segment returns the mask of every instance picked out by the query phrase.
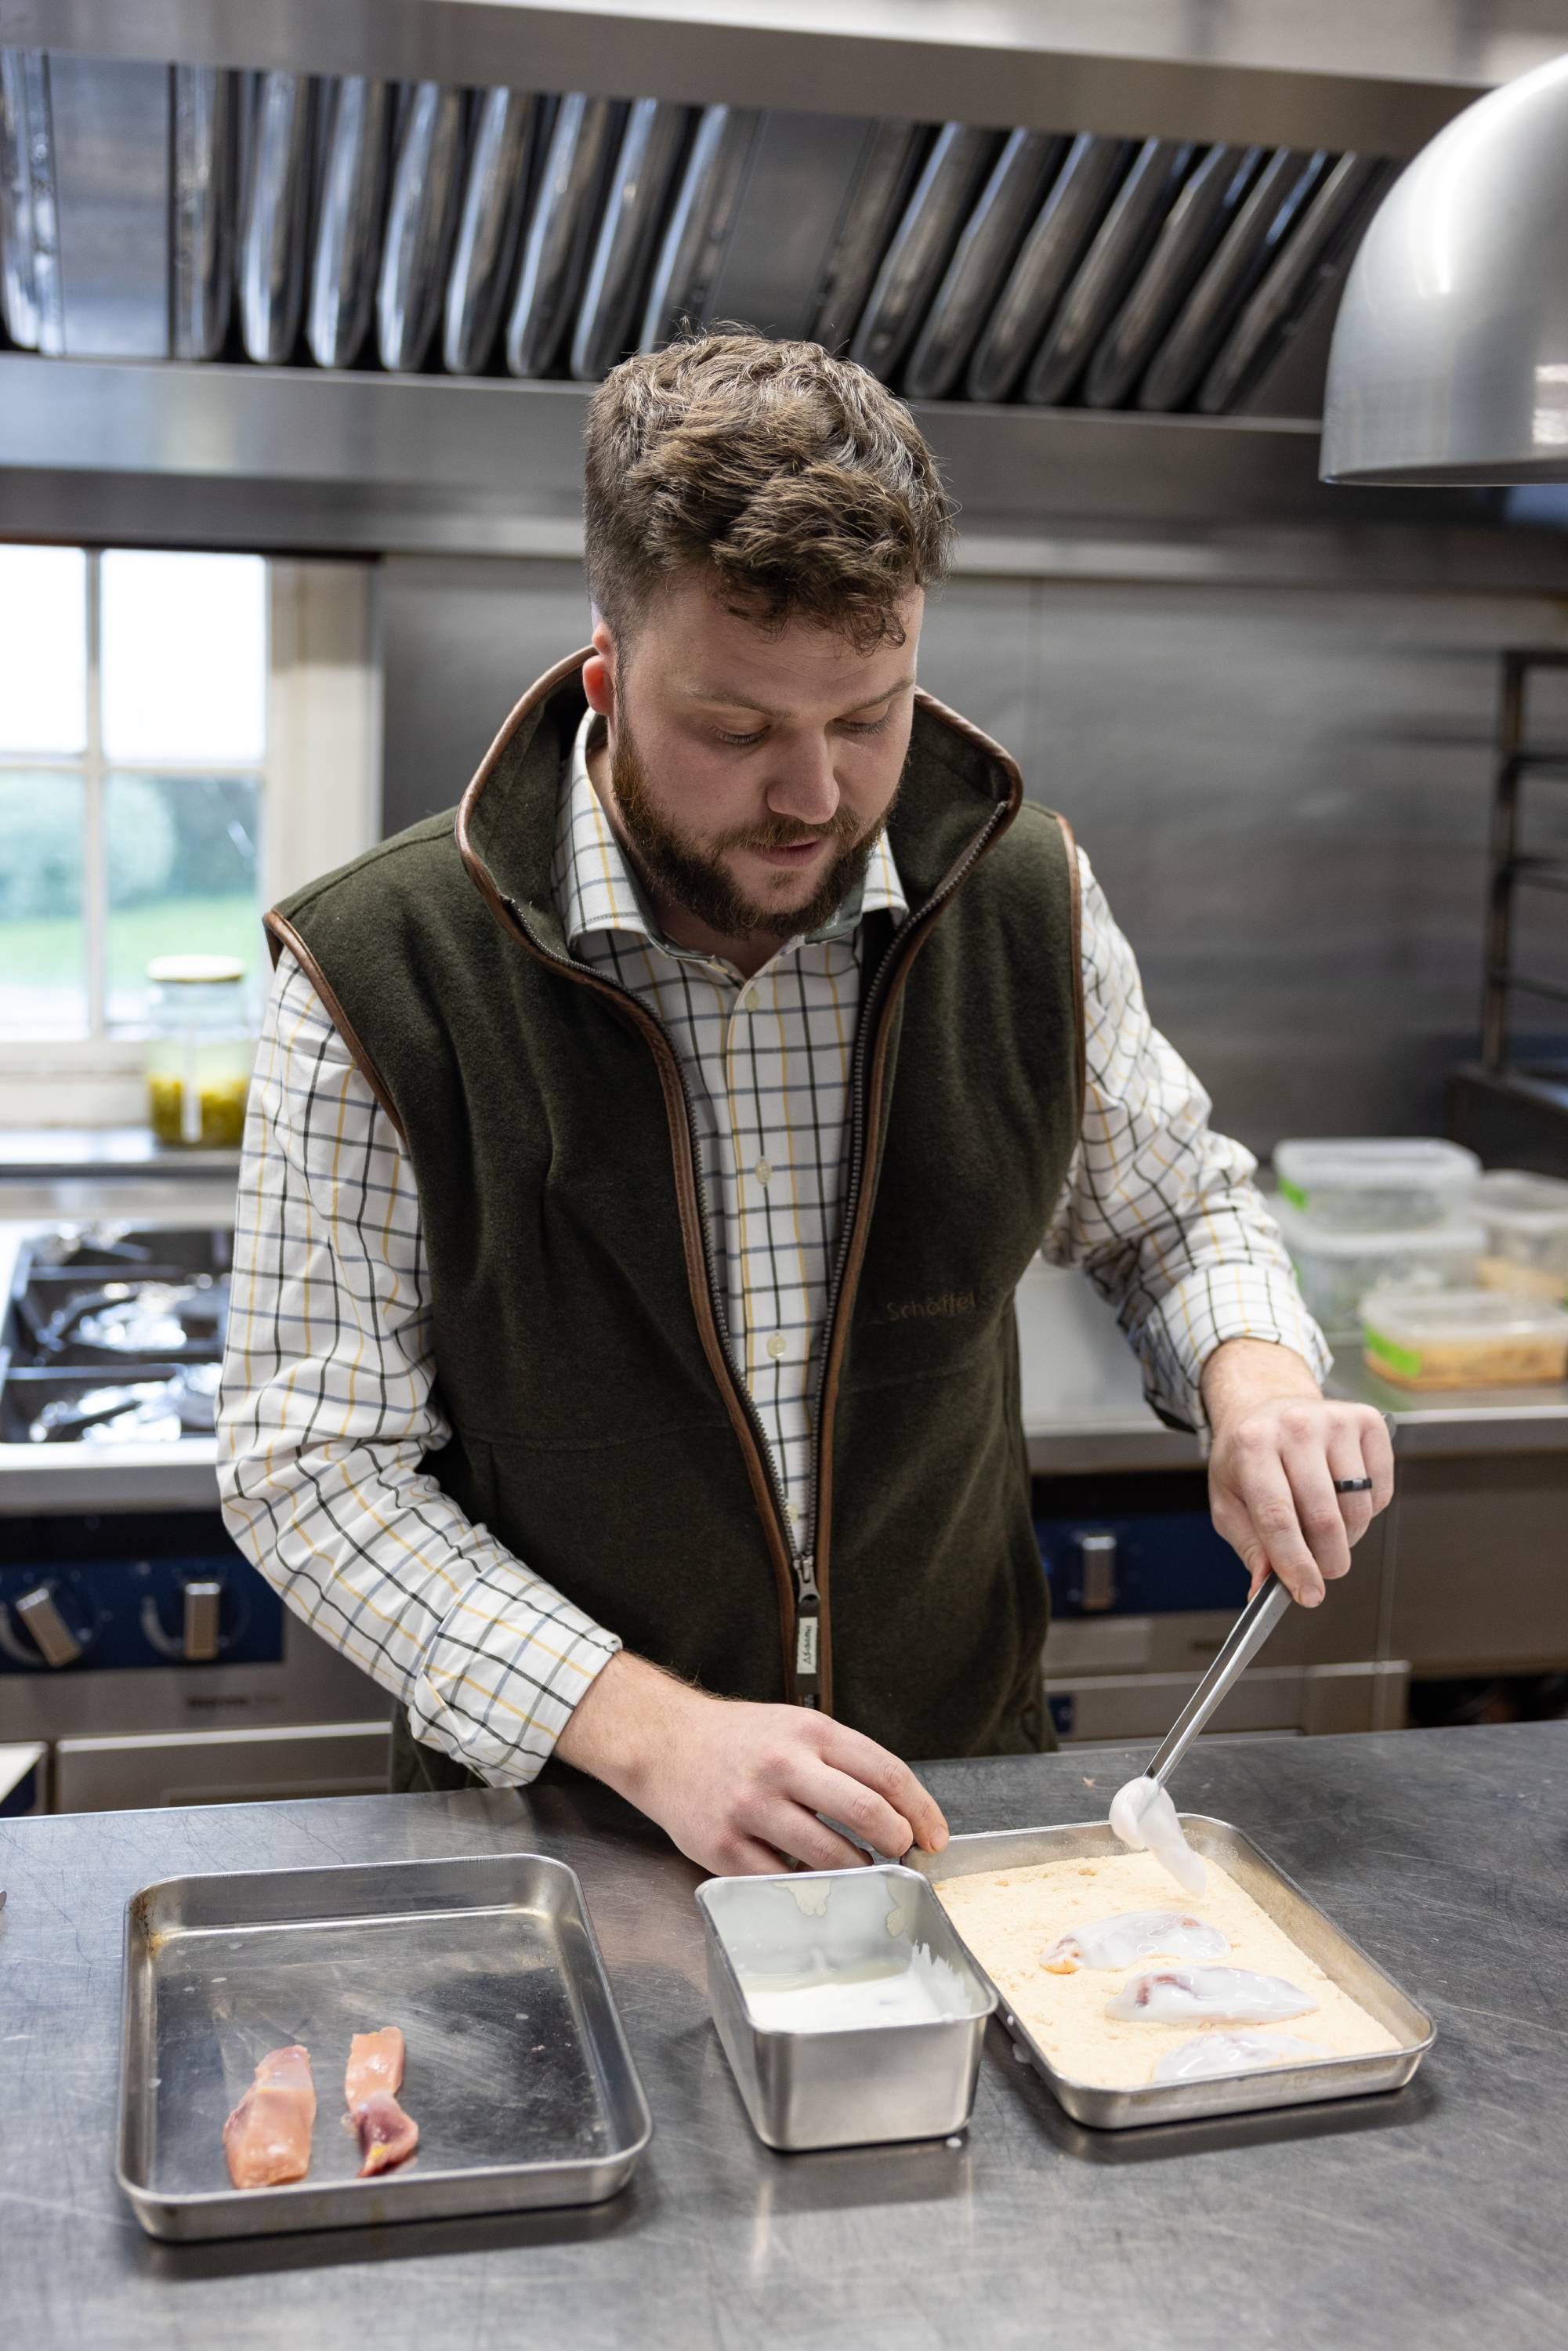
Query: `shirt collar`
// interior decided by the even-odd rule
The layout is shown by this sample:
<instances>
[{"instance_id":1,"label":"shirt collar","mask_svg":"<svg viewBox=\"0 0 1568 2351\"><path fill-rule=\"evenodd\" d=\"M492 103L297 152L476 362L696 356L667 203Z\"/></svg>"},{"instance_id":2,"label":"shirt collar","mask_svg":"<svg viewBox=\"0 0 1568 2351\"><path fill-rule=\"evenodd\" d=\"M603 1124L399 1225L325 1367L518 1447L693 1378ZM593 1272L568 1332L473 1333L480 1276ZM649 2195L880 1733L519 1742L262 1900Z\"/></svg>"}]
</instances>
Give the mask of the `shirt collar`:
<instances>
[{"instance_id":1,"label":"shirt collar","mask_svg":"<svg viewBox=\"0 0 1568 2351\"><path fill-rule=\"evenodd\" d=\"M692 956L666 941L598 797L588 769L588 749L597 715L590 710L577 731L563 778L551 884L569 948L574 951L591 935L615 932L634 936L674 956ZM901 919L909 910L885 832L874 845L863 878L825 925L789 946L852 937L864 914L886 909Z\"/></svg>"}]
</instances>

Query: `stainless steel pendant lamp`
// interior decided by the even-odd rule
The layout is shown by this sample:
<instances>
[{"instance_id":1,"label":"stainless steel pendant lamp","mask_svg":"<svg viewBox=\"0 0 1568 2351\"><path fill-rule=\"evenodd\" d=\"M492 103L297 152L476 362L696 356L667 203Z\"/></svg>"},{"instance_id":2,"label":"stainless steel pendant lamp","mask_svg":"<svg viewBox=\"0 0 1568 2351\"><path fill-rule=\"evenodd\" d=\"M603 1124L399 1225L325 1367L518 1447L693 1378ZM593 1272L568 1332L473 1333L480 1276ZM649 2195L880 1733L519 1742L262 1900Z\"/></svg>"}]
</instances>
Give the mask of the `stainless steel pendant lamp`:
<instances>
[{"instance_id":1,"label":"stainless steel pendant lamp","mask_svg":"<svg viewBox=\"0 0 1568 2351\"><path fill-rule=\"evenodd\" d=\"M1458 115L1406 168L1375 215L1349 275L1335 328L1326 392L1321 468L1324 479L1343 483L1488 485L1568 481L1568 54L1497 89Z\"/></svg>"}]
</instances>

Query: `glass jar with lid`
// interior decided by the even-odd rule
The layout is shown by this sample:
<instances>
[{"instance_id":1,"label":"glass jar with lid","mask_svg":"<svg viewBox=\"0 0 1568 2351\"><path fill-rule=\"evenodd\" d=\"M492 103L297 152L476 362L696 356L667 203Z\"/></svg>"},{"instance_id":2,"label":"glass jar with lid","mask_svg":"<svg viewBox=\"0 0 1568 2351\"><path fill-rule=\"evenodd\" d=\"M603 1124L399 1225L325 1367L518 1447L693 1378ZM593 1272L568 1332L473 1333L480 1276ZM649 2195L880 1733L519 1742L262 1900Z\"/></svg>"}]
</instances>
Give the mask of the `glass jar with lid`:
<instances>
[{"instance_id":1,"label":"glass jar with lid","mask_svg":"<svg viewBox=\"0 0 1568 2351\"><path fill-rule=\"evenodd\" d=\"M147 967L150 995L146 1066L150 1123L159 1141L172 1146L232 1148L241 1142L255 1045L245 989L246 966L238 959L215 956L172 956L153 959Z\"/></svg>"}]
</instances>

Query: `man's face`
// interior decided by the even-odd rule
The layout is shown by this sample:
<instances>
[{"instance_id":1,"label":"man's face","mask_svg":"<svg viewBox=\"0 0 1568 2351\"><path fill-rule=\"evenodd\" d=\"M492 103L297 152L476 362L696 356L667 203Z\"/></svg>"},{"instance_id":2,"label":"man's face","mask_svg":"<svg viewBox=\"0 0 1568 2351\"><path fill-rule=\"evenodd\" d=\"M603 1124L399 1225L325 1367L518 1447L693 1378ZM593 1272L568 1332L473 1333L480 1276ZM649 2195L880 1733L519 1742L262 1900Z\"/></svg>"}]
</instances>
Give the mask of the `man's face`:
<instances>
[{"instance_id":1,"label":"man's face","mask_svg":"<svg viewBox=\"0 0 1568 2351\"><path fill-rule=\"evenodd\" d=\"M794 621L774 634L725 608L697 577L664 590L640 619L629 648L621 653L601 623L583 677L590 702L607 717L612 791L626 837L655 889L722 939L758 934L781 939L824 923L859 879L892 806L909 739L922 595L915 590L898 609L904 640L860 653L839 633Z\"/></svg>"}]
</instances>

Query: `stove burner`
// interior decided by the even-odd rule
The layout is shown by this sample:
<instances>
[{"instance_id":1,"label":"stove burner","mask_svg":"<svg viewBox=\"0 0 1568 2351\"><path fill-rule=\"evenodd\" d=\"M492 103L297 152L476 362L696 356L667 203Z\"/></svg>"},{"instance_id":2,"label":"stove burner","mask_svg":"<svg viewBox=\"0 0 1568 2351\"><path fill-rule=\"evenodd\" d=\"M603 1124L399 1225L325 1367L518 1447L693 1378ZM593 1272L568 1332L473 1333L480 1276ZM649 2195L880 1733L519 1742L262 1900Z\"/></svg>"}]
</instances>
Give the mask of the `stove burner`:
<instances>
[{"instance_id":1,"label":"stove burner","mask_svg":"<svg viewBox=\"0 0 1568 2351\"><path fill-rule=\"evenodd\" d=\"M204 1276L189 1285L176 1286L162 1282L110 1283L99 1290L68 1298L39 1332L40 1348L50 1353L68 1344L120 1357L135 1355L158 1357L206 1352L221 1342L228 1294Z\"/></svg>"},{"instance_id":2,"label":"stove burner","mask_svg":"<svg viewBox=\"0 0 1568 2351\"><path fill-rule=\"evenodd\" d=\"M27 1441L34 1444L77 1442L94 1444L173 1442L182 1437L212 1433L220 1368L216 1363L189 1365L165 1379L89 1388L47 1400L26 1427Z\"/></svg>"},{"instance_id":3,"label":"stove burner","mask_svg":"<svg viewBox=\"0 0 1568 2351\"><path fill-rule=\"evenodd\" d=\"M0 1444L83 1444L106 1450L117 1444L158 1444L210 1433L228 1312L232 1233L225 1228L107 1225L64 1225L25 1244L9 1301L0 1301Z\"/></svg>"}]
</instances>

